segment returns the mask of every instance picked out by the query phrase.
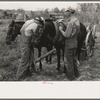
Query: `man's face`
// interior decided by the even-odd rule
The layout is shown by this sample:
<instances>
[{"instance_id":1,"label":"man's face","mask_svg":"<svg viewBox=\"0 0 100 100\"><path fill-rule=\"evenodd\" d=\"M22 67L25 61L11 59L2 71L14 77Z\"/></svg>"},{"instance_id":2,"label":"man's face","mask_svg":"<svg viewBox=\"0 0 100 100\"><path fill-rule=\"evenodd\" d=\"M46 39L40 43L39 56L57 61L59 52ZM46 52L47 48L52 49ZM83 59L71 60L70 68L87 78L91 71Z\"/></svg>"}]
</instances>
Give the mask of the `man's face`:
<instances>
[{"instance_id":1,"label":"man's face","mask_svg":"<svg viewBox=\"0 0 100 100\"><path fill-rule=\"evenodd\" d=\"M69 18L70 16L70 12L68 11L64 13L65 18Z\"/></svg>"}]
</instances>

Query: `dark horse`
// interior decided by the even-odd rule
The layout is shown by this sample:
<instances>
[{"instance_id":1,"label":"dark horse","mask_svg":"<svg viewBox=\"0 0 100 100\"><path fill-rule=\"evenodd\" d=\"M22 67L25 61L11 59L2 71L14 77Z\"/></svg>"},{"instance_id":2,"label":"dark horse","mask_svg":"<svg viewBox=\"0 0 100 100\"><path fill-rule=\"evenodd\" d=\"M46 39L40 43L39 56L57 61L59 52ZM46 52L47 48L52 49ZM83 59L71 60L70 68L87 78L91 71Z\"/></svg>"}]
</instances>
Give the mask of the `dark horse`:
<instances>
[{"instance_id":1,"label":"dark horse","mask_svg":"<svg viewBox=\"0 0 100 100\"><path fill-rule=\"evenodd\" d=\"M49 19L48 19L46 20L45 21L45 28L41 37L41 39L39 45L37 47L40 49L38 50L42 50L39 48L43 47L43 45L47 45L47 46L49 45L51 47L54 45L57 51L57 56L58 64L57 62L58 66L57 64L57 70L59 70L61 66L60 63L60 56L61 58L60 54L62 53L60 53L61 49L62 49L64 53L64 42L65 38L63 36L58 29L58 32L56 32L55 26L53 21ZM11 40L11 41L14 40L17 35L20 34L20 30L21 26L25 23L20 22L15 24L12 24L15 23L14 20L11 25L10 23L9 27L10 27L8 31L6 40L9 44L8 40ZM77 49L78 59L80 59L80 54L82 46L87 34L86 29L86 28L81 22L80 25L80 35L79 33L77 40L78 38L78 47ZM59 25L61 24L57 23L57 27L59 27ZM18 31L14 31L14 35L13 33L13 30L16 30ZM64 30L67 28L63 25L64 26ZM17 27L20 26L19 28ZM11 36L11 39L10 38ZM56 37L58 38L55 38Z\"/></svg>"},{"instance_id":2,"label":"dark horse","mask_svg":"<svg viewBox=\"0 0 100 100\"><path fill-rule=\"evenodd\" d=\"M60 56L61 58L60 54L61 55L60 51L62 50L64 53L64 45L65 41L64 43L65 38L61 33L59 30L57 31L55 30L58 29L58 28L60 24L60 23L55 23L57 24L57 28L56 29L55 27L54 22L52 20L48 19L47 21L46 19L45 28L42 36L45 37L44 41L45 41L47 37L48 40L52 42L49 43L53 43L57 51L57 56L58 64L57 62L58 66L57 64L57 70L59 70L61 66L60 63ZM78 42L77 53L78 56L78 60L80 60L80 57L81 49L85 40L87 33L86 28L81 22L80 24L80 32L77 38ZM66 27L62 22L61 25L62 23L63 29L65 32ZM56 40L55 38L56 36ZM64 58L64 55L63 56Z\"/></svg>"},{"instance_id":3,"label":"dark horse","mask_svg":"<svg viewBox=\"0 0 100 100\"><path fill-rule=\"evenodd\" d=\"M14 41L17 36L20 35L21 35L20 30L25 22L23 21L24 22L19 21L15 22L16 21L12 20L8 28L8 30L6 38L6 44L11 45L11 41ZM45 43L44 38L41 38L35 46L38 50L38 57L42 56L41 55L41 49L42 47L46 47L48 52L49 51L52 49L52 44L50 43L48 43L48 38ZM51 63L51 56L49 56L47 57L46 58L47 63ZM39 66L40 64L40 68L42 71L42 64L40 60Z\"/></svg>"}]
</instances>

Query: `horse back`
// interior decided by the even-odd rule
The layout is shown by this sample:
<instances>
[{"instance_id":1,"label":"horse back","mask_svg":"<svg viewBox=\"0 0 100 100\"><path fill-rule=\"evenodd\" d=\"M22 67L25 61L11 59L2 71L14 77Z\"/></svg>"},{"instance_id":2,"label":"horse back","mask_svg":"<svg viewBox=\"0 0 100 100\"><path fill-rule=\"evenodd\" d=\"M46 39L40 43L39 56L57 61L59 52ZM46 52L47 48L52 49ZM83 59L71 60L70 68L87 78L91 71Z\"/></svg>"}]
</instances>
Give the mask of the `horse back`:
<instances>
[{"instance_id":1,"label":"horse back","mask_svg":"<svg viewBox=\"0 0 100 100\"><path fill-rule=\"evenodd\" d=\"M55 35L54 39L56 39L54 40L61 43L65 41L65 38L61 32L60 33L59 27L60 25L63 29L64 32L66 29L66 27L64 23L62 22L54 22L55 30L56 35Z\"/></svg>"},{"instance_id":2,"label":"horse back","mask_svg":"<svg viewBox=\"0 0 100 100\"><path fill-rule=\"evenodd\" d=\"M85 41L85 40L87 33L86 28L84 24L80 23L80 31L78 35L78 40L80 43Z\"/></svg>"}]
</instances>

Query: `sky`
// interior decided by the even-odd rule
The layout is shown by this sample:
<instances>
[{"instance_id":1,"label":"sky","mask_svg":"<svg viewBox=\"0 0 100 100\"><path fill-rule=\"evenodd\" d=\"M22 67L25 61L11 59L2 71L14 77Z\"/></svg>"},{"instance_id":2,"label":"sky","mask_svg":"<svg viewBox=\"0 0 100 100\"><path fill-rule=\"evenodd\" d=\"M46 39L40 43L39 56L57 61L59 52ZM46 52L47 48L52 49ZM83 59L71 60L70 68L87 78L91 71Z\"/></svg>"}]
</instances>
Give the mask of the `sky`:
<instances>
[{"instance_id":1,"label":"sky","mask_svg":"<svg viewBox=\"0 0 100 100\"><path fill-rule=\"evenodd\" d=\"M31 11L39 10L43 10L47 8L49 8L50 11L52 8L58 7L60 9L65 8L65 9L69 7L71 7L75 9L77 7L77 3L73 2L75 3L65 2L49 2L51 1L47 2L42 2L44 1L40 2L0 2L0 9L17 9L21 8L25 10L33 10Z\"/></svg>"}]
</instances>

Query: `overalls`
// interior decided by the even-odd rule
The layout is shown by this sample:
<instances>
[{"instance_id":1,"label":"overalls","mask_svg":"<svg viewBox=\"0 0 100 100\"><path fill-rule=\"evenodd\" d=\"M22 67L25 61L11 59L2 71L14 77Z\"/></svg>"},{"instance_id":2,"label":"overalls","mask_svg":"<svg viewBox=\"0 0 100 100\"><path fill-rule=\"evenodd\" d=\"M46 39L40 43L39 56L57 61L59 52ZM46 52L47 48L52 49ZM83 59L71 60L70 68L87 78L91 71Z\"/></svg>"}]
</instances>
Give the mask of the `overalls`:
<instances>
[{"instance_id":1,"label":"overalls","mask_svg":"<svg viewBox=\"0 0 100 100\"><path fill-rule=\"evenodd\" d=\"M35 32L37 28L38 24L37 26L37 22L36 24L33 19L31 20L26 21L24 25L23 26L20 31L21 33L21 42L20 40L21 44L21 59L17 72L17 76L19 79L25 76L23 75L30 75L30 68L31 64L30 61L31 63L31 59L32 57L32 61L34 61L34 55L33 50L34 52L33 48L35 48L31 46L31 37L33 41L34 39L33 43L36 39ZM34 62L32 62L33 63L33 67L35 67L34 64Z\"/></svg>"},{"instance_id":2,"label":"overalls","mask_svg":"<svg viewBox=\"0 0 100 100\"><path fill-rule=\"evenodd\" d=\"M67 26L69 26L67 29L66 34L70 34L70 37L68 38L66 38L65 43L65 50L64 61L64 65L66 69L67 78L70 80L74 80L76 76L77 77L79 74L77 66L76 56L77 42L77 36L79 32L80 25L79 20L75 17L71 17L70 21L69 21Z\"/></svg>"}]
</instances>

